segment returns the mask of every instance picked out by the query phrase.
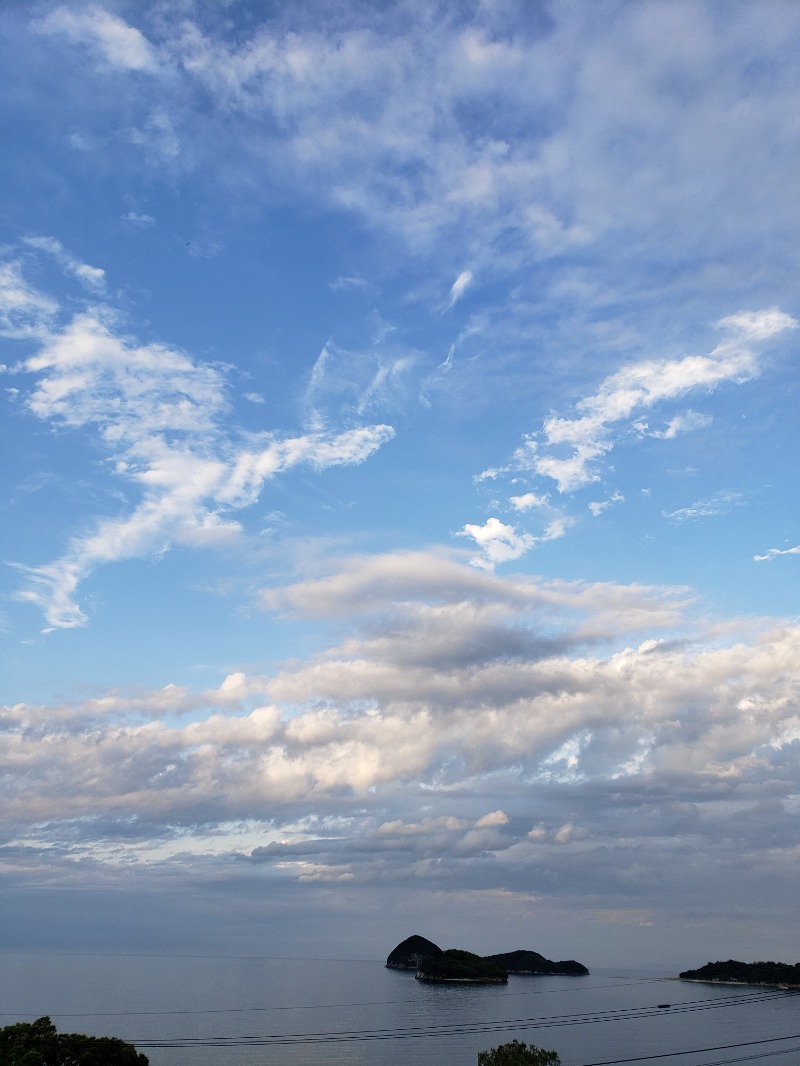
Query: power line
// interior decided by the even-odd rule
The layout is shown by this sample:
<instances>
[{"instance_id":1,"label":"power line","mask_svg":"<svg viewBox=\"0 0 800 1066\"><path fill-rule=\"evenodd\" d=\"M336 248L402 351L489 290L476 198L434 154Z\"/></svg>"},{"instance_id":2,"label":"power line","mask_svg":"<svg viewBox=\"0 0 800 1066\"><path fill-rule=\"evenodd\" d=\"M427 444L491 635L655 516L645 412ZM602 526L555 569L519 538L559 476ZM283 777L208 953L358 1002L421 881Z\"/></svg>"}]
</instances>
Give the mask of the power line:
<instances>
[{"instance_id":1,"label":"power line","mask_svg":"<svg viewBox=\"0 0 800 1066\"><path fill-rule=\"evenodd\" d=\"M622 1066L626 1064L639 1063L661 1059L675 1058L679 1056L701 1054L714 1051L729 1050L757 1046L789 1040L800 1039L800 1033L781 1037L765 1038L761 1040L665 1053L640 1056L629 1058L582 1064L582 1066ZM792 1047L740 1057L704 1064L704 1066L725 1066L729 1063L754 1060L789 1053L800 1049L800 1047Z\"/></svg>"},{"instance_id":2,"label":"power line","mask_svg":"<svg viewBox=\"0 0 800 1066\"><path fill-rule=\"evenodd\" d=\"M507 1019L489 1022L460 1023L456 1022L395 1028L272 1034L253 1036L207 1037L133 1040L136 1045L146 1048L211 1047L254 1046L357 1042L410 1039L555 1028L608 1022L647 1019L664 1015L664 1009L657 1007L640 1007L576 1014ZM783 998L787 992L722 997L715 1000L694 1000L676 1004L670 1008L670 1014L682 1014Z\"/></svg>"}]
</instances>

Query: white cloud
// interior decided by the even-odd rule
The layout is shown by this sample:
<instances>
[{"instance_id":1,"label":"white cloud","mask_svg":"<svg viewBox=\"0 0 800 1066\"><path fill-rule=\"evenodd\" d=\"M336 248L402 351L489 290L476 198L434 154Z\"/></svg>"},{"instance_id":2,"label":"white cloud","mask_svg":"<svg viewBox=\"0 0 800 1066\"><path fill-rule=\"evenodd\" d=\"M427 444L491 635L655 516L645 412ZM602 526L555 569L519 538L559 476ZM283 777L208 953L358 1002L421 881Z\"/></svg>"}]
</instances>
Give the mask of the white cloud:
<instances>
[{"instance_id":1,"label":"white cloud","mask_svg":"<svg viewBox=\"0 0 800 1066\"><path fill-rule=\"evenodd\" d=\"M343 349L329 339L324 345L312 369L305 395L309 423L314 425L323 424L330 418L361 417L369 411L393 410L405 406L409 394L408 383L415 364L415 354L396 348L392 341L393 327L380 323L376 340L369 351Z\"/></svg>"},{"instance_id":2,"label":"white cloud","mask_svg":"<svg viewBox=\"0 0 800 1066\"><path fill-rule=\"evenodd\" d=\"M155 224L155 219L151 215L144 213L138 213L131 211L122 216L123 220L131 225L141 228L148 228Z\"/></svg>"},{"instance_id":3,"label":"white cloud","mask_svg":"<svg viewBox=\"0 0 800 1066\"><path fill-rule=\"evenodd\" d=\"M741 493L734 492L719 492L709 499L696 501L689 506L670 512L662 512L663 517L678 522L688 521L700 518L715 517L726 514L735 506L742 506L747 502Z\"/></svg>"},{"instance_id":4,"label":"white cloud","mask_svg":"<svg viewBox=\"0 0 800 1066\"><path fill-rule=\"evenodd\" d=\"M119 83L111 87L148 111L166 98L182 148L147 156L159 165L203 167L223 142L233 164L270 182L291 183L359 214L376 230L400 233L412 246L429 248L442 237L464 262L497 265L552 258L575 246L628 259L641 251L643 234L662 262L673 262L688 246L714 264L762 232L759 212L753 210L752 188L784 204L787 241L797 235L798 214L786 192L797 165L791 124L795 87L788 73L796 47L797 21L789 4L775 19L757 20L744 9L721 21L705 8L621 7L600 25L588 10L559 9L535 34L526 26L509 37L508 12L488 5L454 18L431 12L413 28L394 4L365 20L345 7L319 27L283 8L234 40L199 9L160 12L149 41L141 30L97 6L78 9L63 4L38 23L39 28L103 55ZM203 119L185 114L187 96L201 91L206 102ZM770 79L739 62L743 49L761 57ZM735 223L708 220L724 197ZM159 139L158 130L140 127L145 150ZM258 135L239 137L243 121ZM476 101L489 101L485 114L476 113ZM720 126L723 112L736 120Z\"/></svg>"},{"instance_id":5,"label":"white cloud","mask_svg":"<svg viewBox=\"0 0 800 1066\"><path fill-rule=\"evenodd\" d=\"M670 440L682 433L694 431L708 427L712 423L713 419L710 415L690 410L671 418L665 430L659 431L652 431L651 435L659 439Z\"/></svg>"},{"instance_id":6,"label":"white cloud","mask_svg":"<svg viewBox=\"0 0 800 1066\"><path fill-rule=\"evenodd\" d=\"M75 598L79 583L99 564L161 553L173 545L212 547L231 542L241 533L241 525L226 514L256 502L267 480L302 463L320 471L335 465L361 463L394 434L386 425L358 426L338 431L324 429L294 437L265 434L244 442L223 426L228 409L224 368L197 362L188 355L159 344L141 345L119 333L116 314L108 307L95 307L77 313L63 327L37 325L34 334L40 342L38 352L24 361L23 369L38 378L26 401L30 411L39 418L73 428L94 428L112 459L115 473L137 489L141 500L126 517L100 520L90 532L72 538L65 554L52 564L22 568L28 577L21 599L39 606L51 627L72 628L87 621ZM40 316L53 307L21 284L21 274L15 273L7 287L6 303L17 315Z\"/></svg>"},{"instance_id":7,"label":"white cloud","mask_svg":"<svg viewBox=\"0 0 800 1066\"><path fill-rule=\"evenodd\" d=\"M60 241L52 237L42 236L28 236L22 239L28 246L46 252L54 257L66 272L73 275L85 288L98 295L104 295L106 290L105 271L101 269L82 262L75 257L64 248Z\"/></svg>"},{"instance_id":8,"label":"white cloud","mask_svg":"<svg viewBox=\"0 0 800 1066\"><path fill-rule=\"evenodd\" d=\"M538 495L532 492L529 492L522 495L509 497L509 502L514 509L518 511L526 511L535 508L540 508L548 506L549 500L547 495Z\"/></svg>"},{"instance_id":9,"label":"white cloud","mask_svg":"<svg viewBox=\"0 0 800 1066\"><path fill-rule=\"evenodd\" d=\"M333 291L352 290L364 290L375 291L376 287L359 274L352 274L354 275L339 276L330 283L330 287Z\"/></svg>"},{"instance_id":10,"label":"white cloud","mask_svg":"<svg viewBox=\"0 0 800 1066\"><path fill-rule=\"evenodd\" d=\"M473 559L474 565L491 570L496 564L519 558L535 546L536 538L528 533L518 533L513 526L504 524L494 517L490 517L484 525L466 524L458 535L472 537L483 551L483 556Z\"/></svg>"},{"instance_id":11,"label":"white cloud","mask_svg":"<svg viewBox=\"0 0 800 1066\"><path fill-rule=\"evenodd\" d=\"M496 810L485 815L478 819L475 824L477 828L493 827L507 825L510 821L509 817L503 810Z\"/></svg>"},{"instance_id":12,"label":"white cloud","mask_svg":"<svg viewBox=\"0 0 800 1066\"><path fill-rule=\"evenodd\" d=\"M565 418L555 415L545 420L542 431L530 437L514 455L517 466L553 480L561 493L572 492L601 479L596 464L615 447L613 431L650 408L694 391L710 391L723 383L744 383L759 373L759 359L751 346L785 330L797 328L797 321L775 308L764 312L742 312L718 321L717 326L732 333L707 356L692 355L676 360L644 360L621 369L605 379L596 393L576 403L576 418ZM669 440L682 430L706 424L704 416L694 413L673 419L663 437ZM566 449L569 454L565 459L557 453Z\"/></svg>"},{"instance_id":13,"label":"white cloud","mask_svg":"<svg viewBox=\"0 0 800 1066\"><path fill-rule=\"evenodd\" d=\"M754 555L754 561L767 561L779 556L800 554L800 545L787 549L779 549L775 548L769 549L764 555Z\"/></svg>"},{"instance_id":14,"label":"white cloud","mask_svg":"<svg viewBox=\"0 0 800 1066\"><path fill-rule=\"evenodd\" d=\"M49 324L58 311L58 305L56 301L37 291L28 285L23 275L21 265L17 262L0 263L0 335L12 339L40 338L46 336Z\"/></svg>"},{"instance_id":15,"label":"white cloud","mask_svg":"<svg viewBox=\"0 0 800 1066\"><path fill-rule=\"evenodd\" d=\"M64 6L58 7L37 24L41 32L62 37L76 44L87 44L93 46L113 66L126 70L155 72L158 66L155 51L139 30L97 5L92 5L80 10L74 10Z\"/></svg>"},{"instance_id":16,"label":"white cloud","mask_svg":"<svg viewBox=\"0 0 800 1066\"><path fill-rule=\"evenodd\" d=\"M609 508L618 503L623 502L625 498L619 491L615 491L612 495L605 500L601 501L593 501L588 504L588 508L594 517L598 517Z\"/></svg>"},{"instance_id":17,"label":"white cloud","mask_svg":"<svg viewBox=\"0 0 800 1066\"><path fill-rule=\"evenodd\" d=\"M445 310L450 310L455 304L461 300L467 290L471 285L474 279L473 271L467 270L463 270L459 275L451 286L448 303Z\"/></svg>"},{"instance_id":18,"label":"white cloud","mask_svg":"<svg viewBox=\"0 0 800 1066\"><path fill-rule=\"evenodd\" d=\"M283 591L285 601L353 608L359 621L341 642L266 676L234 672L205 693L175 686L52 706L21 705L2 707L4 769L9 781L3 813L18 835L39 848L72 839L69 862L89 859L113 869L121 854L109 845L133 823L145 828L125 843L125 861L163 862L182 849L198 863L217 826L234 851L249 845L254 863L276 863L290 880L351 876L374 885L437 876L443 887L556 893L612 901L621 890L618 875L631 876L644 864L675 905L675 849L705 847L707 862L749 863L766 852L758 803L796 790L798 627L742 630L730 643L721 642L667 590L497 578L421 556L368 560L331 578L325 591L306 583ZM771 813L768 847L776 876L793 878L795 838L788 813L785 840L778 837L782 814ZM581 847L581 869L561 867L558 854ZM360 587L378 615L361 623ZM678 629L697 640L657 640L653 635ZM476 610L472 589L482 590L484 608ZM390 574L399 585L387 598Z\"/></svg>"}]
</instances>

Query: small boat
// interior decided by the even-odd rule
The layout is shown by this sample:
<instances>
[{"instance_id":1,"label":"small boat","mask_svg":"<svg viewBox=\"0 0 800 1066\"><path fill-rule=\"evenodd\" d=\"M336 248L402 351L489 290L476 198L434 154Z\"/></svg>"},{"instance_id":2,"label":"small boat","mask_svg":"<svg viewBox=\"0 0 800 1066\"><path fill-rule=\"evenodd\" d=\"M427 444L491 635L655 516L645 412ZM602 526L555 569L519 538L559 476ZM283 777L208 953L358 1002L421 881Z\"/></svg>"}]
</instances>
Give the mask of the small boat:
<instances>
[{"instance_id":1,"label":"small boat","mask_svg":"<svg viewBox=\"0 0 800 1066\"><path fill-rule=\"evenodd\" d=\"M671 1004L669 1003L660 1003L656 1006L660 1009L670 1008Z\"/></svg>"}]
</instances>

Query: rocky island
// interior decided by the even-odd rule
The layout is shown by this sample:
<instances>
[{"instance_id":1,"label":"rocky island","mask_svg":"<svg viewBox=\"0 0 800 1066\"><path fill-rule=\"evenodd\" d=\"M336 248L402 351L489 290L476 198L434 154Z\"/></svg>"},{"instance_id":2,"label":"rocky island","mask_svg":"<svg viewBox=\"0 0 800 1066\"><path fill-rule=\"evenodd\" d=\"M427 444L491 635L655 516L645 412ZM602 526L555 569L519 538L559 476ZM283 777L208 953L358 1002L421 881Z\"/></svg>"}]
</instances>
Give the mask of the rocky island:
<instances>
[{"instance_id":1,"label":"rocky island","mask_svg":"<svg viewBox=\"0 0 800 1066\"><path fill-rule=\"evenodd\" d=\"M396 946L388 956L385 964L387 968L403 970L412 970L416 972L419 966L420 961L424 958L441 955L443 950L431 941L419 935L412 935Z\"/></svg>"},{"instance_id":2,"label":"rocky island","mask_svg":"<svg viewBox=\"0 0 800 1066\"><path fill-rule=\"evenodd\" d=\"M783 987L800 987L800 962L793 965L779 962L765 961L746 963L731 959L726 961L710 962L698 969L682 971L679 975L679 979L709 982L736 984L765 985Z\"/></svg>"},{"instance_id":3,"label":"rocky island","mask_svg":"<svg viewBox=\"0 0 800 1066\"><path fill-rule=\"evenodd\" d=\"M413 935L397 945L387 957L386 966L393 969L413 971L420 981L463 983L505 983L509 973L517 975L588 975L588 968L573 960L555 962L534 951L520 950L487 956L481 956L459 949L444 950L425 937Z\"/></svg>"}]
</instances>

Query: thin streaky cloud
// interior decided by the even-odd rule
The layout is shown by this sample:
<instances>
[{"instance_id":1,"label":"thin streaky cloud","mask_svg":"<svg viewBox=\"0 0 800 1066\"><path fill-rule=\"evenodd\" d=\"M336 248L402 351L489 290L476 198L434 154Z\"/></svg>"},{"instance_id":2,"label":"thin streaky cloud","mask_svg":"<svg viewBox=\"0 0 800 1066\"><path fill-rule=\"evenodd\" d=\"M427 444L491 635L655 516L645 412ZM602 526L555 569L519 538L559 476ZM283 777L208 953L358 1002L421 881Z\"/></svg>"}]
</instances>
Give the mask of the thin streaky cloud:
<instances>
[{"instance_id":1,"label":"thin streaky cloud","mask_svg":"<svg viewBox=\"0 0 800 1066\"><path fill-rule=\"evenodd\" d=\"M98 566L127 559L161 555L172 547L219 547L238 539L243 527L228 514L254 504L268 480L301 464L319 471L335 466L360 463L394 435L389 425L320 430L294 437L263 434L263 443L254 447L238 439L234 428L226 426L228 385L224 368L198 362L186 354L159 344L141 345L118 331L117 313L107 307L85 309L60 326L38 329L39 351L24 362L24 369L37 378L25 401L30 412L43 421L73 429L94 429L113 461L114 473L139 491L140 500L126 516L93 522L89 532L72 538L63 557L45 565L17 565L28 579L18 598L41 609L50 628L72 628L86 624L87 617L75 599L79 585ZM26 311L51 311L51 304L23 285L8 301ZM33 246L69 258L60 245L29 241Z\"/></svg>"},{"instance_id":2,"label":"thin streaky cloud","mask_svg":"<svg viewBox=\"0 0 800 1066\"><path fill-rule=\"evenodd\" d=\"M706 500L699 500L686 507L667 512L662 512L663 517L676 522L682 522L712 517L717 517L727 514L733 507L744 506L747 501L743 494L736 492L721 492Z\"/></svg>"},{"instance_id":3,"label":"thin streaky cloud","mask_svg":"<svg viewBox=\"0 0 800 1066\"><path fill-rule=\"evenodd\" d=\"M571 493L601 479L601 462L615 447L614 431L624 426L640 412L693 392L710 392L724 383L743 384L758 376L760 363L754 346L799 325L792 316L774 308L763 312L741 312L718 321L717 326L731 334L707 356L690 355L678 360L644 360L625 367L606 378L596 392L575 404L576 416L571 418L554 415L545 420L542 430L531 435L513 457L516 469L530 471L554 482L560 494ZM674 418L662 438L670 440L681 430L707 424L704 415L692 415ZM565 459L556 453L564 450L571 452Z\"/></svg>"},{"instance_id":4,"label":"thin streaky cloud","mask_svg":"<svg viewBox=\"0 0 800 1066\"><path fill-rule=\"evenodd\" d=\"M800 545L787 549L779 549L775 548L769 549L764 555L754 555L754 561L768 561L780 556L793 555L800 555Z\"/></svg>"}]
</instances>

